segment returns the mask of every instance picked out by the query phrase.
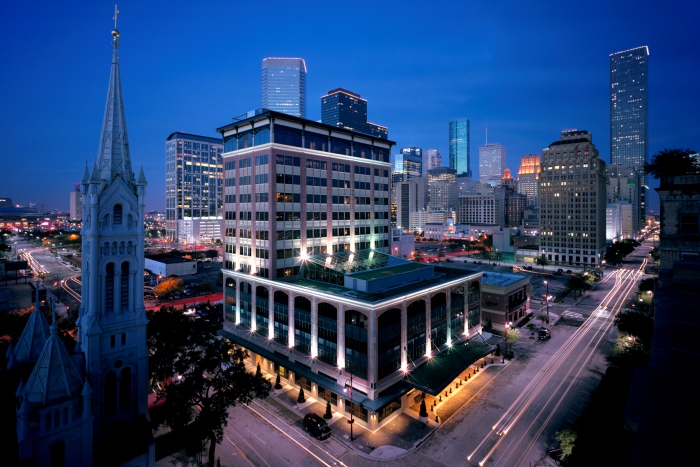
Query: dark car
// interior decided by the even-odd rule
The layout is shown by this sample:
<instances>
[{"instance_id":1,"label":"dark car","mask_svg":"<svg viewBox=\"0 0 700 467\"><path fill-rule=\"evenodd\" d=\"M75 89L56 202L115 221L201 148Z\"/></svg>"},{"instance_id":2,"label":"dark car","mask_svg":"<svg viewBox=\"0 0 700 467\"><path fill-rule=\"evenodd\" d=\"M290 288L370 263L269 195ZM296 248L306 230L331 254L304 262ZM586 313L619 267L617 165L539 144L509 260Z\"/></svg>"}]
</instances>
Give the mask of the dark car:
<instances>
[{"instance_id":1,"label":"dark car","mask_svg":"<svg viewBox=\"0 0 700 467\"><path fill-rule=\"evenodd\" d=\"M303 422L304 429L309 432L320 440L326 439L330 437L331 432L330 428L324 419L320 416L314 413L310 413L305 416Z\"/></svg>"},{"instance_id":2,"label":"dark car","mask_svg":"<svg viewBox=\"0 0 700 467\"><path fill-rule=\"evenodd\" d=\"M538 337L541 340L545 340L550 338L551 336L551 332L549 329L545 328L542 328L539 330Z\"/></svg>"},{"instance_id":3,"label":"dark car","mask_svg":"<svg viewBox=\"0 0 700 467\"><path fill-rule=\"evenodd\" d=\"M449 258L447 258L446 261L447 262L451 263L452 261L453 263L453 260Z\"/></svg>"}]
</instances>

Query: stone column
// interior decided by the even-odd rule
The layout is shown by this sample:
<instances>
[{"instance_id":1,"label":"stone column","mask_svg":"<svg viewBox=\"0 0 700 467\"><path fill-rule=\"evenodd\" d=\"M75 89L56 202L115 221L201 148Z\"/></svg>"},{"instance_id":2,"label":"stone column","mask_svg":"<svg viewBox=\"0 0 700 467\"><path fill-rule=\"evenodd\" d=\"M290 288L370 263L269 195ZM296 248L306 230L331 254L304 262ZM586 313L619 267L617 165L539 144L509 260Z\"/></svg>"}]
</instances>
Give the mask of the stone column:
<instances>
[{"instance_id":1,"label":"stone column","mask_svg":"<svg viewBox=\"0 0 700 467\"><path fill-rule=\"evenodd\" d=\"M268 336L270 340L274 339L275 335L274 334L274 294L275 293L274 288L271 287L268 291Z\"/></svg>"},{"instance_id":2,"label":"stone column","mask_svg":"<svg viewBox=\"0 0 700 467\"><path fill-rule=\"evenodd\" d=\"M370 392L374 393L378 377L378 337L377 312L375 308L369 311L367 335L368 341L368 381L370 384Z\"/></svg>"},{"instance_id":3,"label":"stone column","mask_svg":"<svg viewBox=\"0 0 700 467\"><path fill-rule=\"evenodd\" d=\"M340 303L337 312L337 364L339 368L345 368L345 313L344 304Z\"/></svg>"},{"instance_id":4,"label":"stone column","mask_svg":"<svg viewBox=\"0 0 700 467\"><path fill-rule=\"evenodd\" d=\"M426 355L432 355L433 345L431 336L432 332L431 326L432 316L431 295L428 295L425 300L425 324L426 332L425 336L426 342ZM439 343L435 343L436 347Z\"/></svg>"},{"instance_id":5,"label":"stone column","mask_svg":"<svg viewBox=\"0 0 700 467\"><path fill-rule=\"evenodd\" d=\"M311 327L310 332L311 336L310 349L312 357L314 358L318 357L318 305L316 296L311 296L311 317L310 315L311 322Z\"/></svg>"},{"instance_id":6,"label":"stone column","mask_svg":"<svg viewBox=\"0 0 700 467\"><path fill-rule=\"evenodd\" d=\"M401 369L408 369L407 342L407 305L405 299L401 305Z\"/></svg>"},{"instance_id":7,"label":"stone column","mask_svg":"<svg viewBox=\"0 0 700 467\"><path fill-rule=\"evenodd\" d=\"M447 308L446 313L447 333L446 335L447 343L451 343L452 341L451 317L452 316L451 307L451 287L446 288L446 304Z\"/></svg>"},{"instance_id":8,"label":"stone column","mask_svg":"<svg viewBox=\"0 0 700 467\"><path fill-rule=\"evenodd\" d=\"M289 293L288 298L288 344L291 349L295 345L294 338L294 297L292 293Z\"/></svg>"},{"instance_id":9,"label":"stone column","mask_svg":"<svg viewBox=\"0 0 700 467\"><path fill-rule=\"evenodd\" d=\"M251 283L251 331L256 331L256 317L257 313L256 308L256 287L255 283Z\"/></svg>"},{"instance_id":10,"label":"stone column","mask_svg":"<svg viewBox=\"0 0 700 467\"><path fill-rule=\"evenodd\" d=\"M240 280L236 280L236 295L235 316L235 324L237 325L241 322L240 315L240 290L241 282Z\"/></svg>"}]
</instances>

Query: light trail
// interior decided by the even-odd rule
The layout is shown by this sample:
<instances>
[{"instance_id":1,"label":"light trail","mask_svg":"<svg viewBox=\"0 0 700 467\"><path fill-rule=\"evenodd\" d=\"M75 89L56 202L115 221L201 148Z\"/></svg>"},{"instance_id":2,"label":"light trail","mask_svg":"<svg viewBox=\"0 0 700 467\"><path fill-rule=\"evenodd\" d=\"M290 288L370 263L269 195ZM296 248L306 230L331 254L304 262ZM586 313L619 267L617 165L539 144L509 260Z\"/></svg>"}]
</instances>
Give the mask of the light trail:
<instances>
[{"instance_id":1,"label":"light trail","mask_svg":"<svg viewBox=\"0 0 700 467\"><path fill-rule=\"evenodd\" d=\"M71 297L80 303L82 300L80 294L71 288L68 284L68 282L72 281L79 285L82 285L82 282L79 280L80 274L75 274L77 275L70 276L63 279L60 284L62 289L66 291Z\"/></svg>"},{"instance_id":2,"label":"light trail","mask_svg":"<svg viewBox=\"0 0 700 467\"><path fill-rule=\"evenodd\" d=\"M466 459L470 461L482 448L489 441L495 443L479 463L482 466L492 455L515 425L541 394L543 389L557 372L576 351L577 347L585 341L586 335L596 326L602 323L602 327L592 334L585 344L588 351L584 352L579 352L574 364L566 364L570 368L550 397L545 402L530 426L535 423L575 369L582 359L588 360L596 350L605 335L614 323L614 318L635 285L637 280L642 274L647 261L645 258L641 267L637 271L627 269L614 271L604 278L605 282L615 279L615 284L593 313L565 344L559 352L551 358L494 425L491 432L483 438L479 444ZM559 406L583 368L582 366L559 398L538 432L538 436L552 417L554 412ZM607 310L611 310L609 314L603 315Z\"/></svg>"}]
</instances>

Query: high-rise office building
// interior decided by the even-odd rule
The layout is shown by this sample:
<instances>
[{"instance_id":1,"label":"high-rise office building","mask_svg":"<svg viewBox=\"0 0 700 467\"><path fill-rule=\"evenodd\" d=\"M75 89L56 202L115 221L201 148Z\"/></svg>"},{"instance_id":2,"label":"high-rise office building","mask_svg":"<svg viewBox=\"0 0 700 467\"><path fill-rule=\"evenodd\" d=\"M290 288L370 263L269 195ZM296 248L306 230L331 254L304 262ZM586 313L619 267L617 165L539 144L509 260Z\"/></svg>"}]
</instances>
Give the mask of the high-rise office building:
<instances>
[{"instance_id":1,"label":"high-rise office building","mask_svg":"<svg viewBox=\"0 0 700 467\"><path fill-rule=\"evenodd\" d=\"M631 167L641 172L644 167L644 163L648 161L648 64L649 50L647 46L643 46L610 55L610 145L611 163ZM640 191L637 218L645 219L646 205L646 176L639 187Z\"/></svg>"},{"instance_id":2,"label":"high-rise office building","mask_svg":"<svg viewBox=\"0 0 700 467\"><path fill-rule=\"evenodd\" d=\"M445 167L437 167L428 171L427 181L428 187L428 205L431 210L445 210L458 208L458 187L456 183L456 170Z\"/></svg>"},{"instance_id":3,"label":"high-rise office building","mask_svg":"<svg viewBox=\"0 0 700 467\"><path fill-rule=\"evenodd\" d=\"M412 179L408 181L400 182L395 185L396 199L396 227L406 231L412 228L410 223L411 215L416 212L419 212L425 209L427 198L426 179L422 177Z\"/></svg>"},{"instance_id":4,"label":"high-rise office building","mask_svg":"<svg viewBox=\"0 0 700 467\"><path fill-rule=\"evenodd\" d=\"M321 97L321 122L325 124L385 139L388 138L388 128L367 121L367 101L358 94L341 88L337 88L328 92L326 95Z\"/></svg>"},{"instance_id":5,"label":"high-rise office building","mask_svg":"<svg viewBox=\"0 0 700 467\"><path fill-rule=\"evenodd\" d=\"M358 94L340 88L328 91L327 95L321 97L321 119L322 123L367 134L367 101Z\"/></svg>"},{"instance_id":6,"label":"high-rise office building","mask_svg":"<svg viewBox=\"0 0 700 467\"><path fill-rule=\"evenodd\" d=\"M251 364L259 363L263 375L303 388L310 397L328 401L339 414L352 415L355 423L373 431L413 404L418 393L440 394L453 380L452 374L428 381L422 378L413 390L403 386L419 379L421 365L440 356L441 364L460 371L473 361L459 351L447 352L442 349L462 349L464 340L481 332L481 273L414 262L390 254L389 180L391 141L267 110L217 129L224 137L225 197L224 321L221 333L249 351ZM487 352L492 348L471 338L468 355L476 353L471 345L483 345ZM352 386L354 399L343 391Z\"/></svg>"},{"instance_id":7,"label":"high-rise office building","mask_svg":"<svg viewBox=\"0 0 700 467\"><path fill-rule=\"evenodd\" d=\"M307 69L304 59L298 58L285 58L269 57L262 60L262 107L268 109L303 118L306 116L306 79Z\"/></svg>"},{"instance_id":8,"label":"high-rise office building","mask_svg":"<svg viewBox=\"0 0 700 467\"><path fill-rule=\"evenodd\" d=\"M538 184L540 169L540 159L539 155L533 154L521 156L521 164L518 173L518 177L517 192L526 195L527 199L527 207L535 207L539 205L539 188Z\"/></svg>"},{"instance_id":9,"label":"high-rise office building","mask_svg":"<svg viewBox=\"0 0 700 467\"><path fill-rule=\"evenodd\" d=\"M223 150L223 143L221 139L176 132L168 136L166 143L166 237L170 242L187 243L213 242L221 239L223 207L223 168L221 155Z\"/></svg>"},{"instance_id":10,"label":"high-rise office building","mask_svg":"<svg viewBox=\"0 0 700 467\"><path fill-rule=\"evenodd\" d=\"M449 167L456 170L457 176L463 176L472 177L472 172L470 164L470 121L467 119L459 119L449 123Z\"/></svg>"},{"instance_id":11,"label":"high-rise office building","mask_svg":"<svg viewBox=\"0 0 700 467\"><path fill-rule=\"evenodd\" d=\"M428 171L434 168L442 167L442 158L439 151L436 149L426 149L424 152L424 160L423 171L424 175L427 175Z\"/></svg>"},{"instance_id":12,"label":"high-rise office building","mask_svg":"<svg viewBox=\"0 0 700 467\"><path fill-rule=\"evenodd\" d=\"M479 181L482 183L487 183L495 187L501 184L502 177L506 168L506 148L499 143L491 143L483 146L479 147Z\"/></svg>"},{"instance_id":13,"label":"high-rise office building","mask_svg":"<svg viewBox=\"0 0 700 467\"><path fill-rule=\"evenodd\" d=\"M621 208L616 211L624 214L625 218L625 222L618 222L622 226L621 231L622 238L636 238L641 228L644 220L639 218L639 207L640 186L643 182L643 177L638 171L631 167L614 164L606 165L606 178L607 182L606 191L606 204L611 205L619 204L623 206L630 205L635 209Z\"/></svg>"},{"instance_id":14,"label":"high-rise office building","mask_svg":"<svg viewBox=\"0 0 700 467\"><path fill-rule=\"evenodd\" d=\"M70 192L69 208L70 216L70 220L82 220L82 193L80 184L76 184L73 191Z\"/></svg>"},{"instance_id":15,"label":"high-rise office building","mask_svg":"<svg viewBox=\"0 0 700 467\"><path fill-rule=\"evenodd\" d=\"M605 162L599 158L598 151L592 141L592 135L584 130L570 130L561 132L561 139L543 149L539 185L540 207L540 255L544 255L553 264L561 265L594 266L601 264L606 245Z\"/></svg>"}]
</instances>

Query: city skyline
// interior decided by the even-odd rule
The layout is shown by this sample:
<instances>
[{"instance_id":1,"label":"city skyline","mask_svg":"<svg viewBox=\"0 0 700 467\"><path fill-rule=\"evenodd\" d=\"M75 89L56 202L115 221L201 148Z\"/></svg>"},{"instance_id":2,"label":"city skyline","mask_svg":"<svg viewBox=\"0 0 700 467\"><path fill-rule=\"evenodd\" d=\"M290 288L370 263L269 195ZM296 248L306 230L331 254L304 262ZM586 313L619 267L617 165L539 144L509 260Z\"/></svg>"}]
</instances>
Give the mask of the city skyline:
<instances>
[{"instance_id":1,"label":"city skyline","mask_svg":"<svg viewBox=\"0 0 700 467\"><path fill-rule=\"evenodd\" d=\"M693 81L699 65L693 59L692 26L700 15L700 6L690 2L675 2L677 7L653 4L592 2L584 12L552 1L541 5L535 13L520 3L451 5L449 15L435 15L444 6L392 2L375 6L360 26L377 34L358 34L351 44L338 45L321 39L341 27L357 28L351 17L339 16L332 26L319 20L331 12L313 6L275 4L263 18L227 28L231 17L259 18L254 6L203 5L166 8L159 2L143 5L129 0L120 4L120 28L126 37L120 49L120 60L130 66L124 72L124 92L134 170L142 161L150 183L146 202L148 210L165 210L165 166L162 148L165 137L176 131L215 137L215 129L242 113L260 107L260 60L275 56L304 58L307 65L307 118L320 120L320 97L337 86L353 90L372 102L371 121L387 126L397 147L435 148L448 155L448 123L460 117L470 118L473 144L480 147L487 117L492 139L508 147L508 168L515 173L522 154L538 154L564 129L576 128L590 131L604 161L610 164L609 143L609 55L622 50L649 46L649 157L666 147L695 147L700 120L691 107L700 95ZM112 14L113 4L101 3L78 6L45 3L41 8L12 3L6 11L9 24L1 33L5 46L0 56L12 71L0 78L3 107L0 117L6 168L0 178L1 196L11 197L16 204L48 203L50 208L68 210L70 189L79 180L86 162L91 166L96 156L98 124L109 64L100 51L111 37L98 40ZM419 37L392 34L398 24L441 32ZM227 46L246 33L255 39L247 49L236 50L235 60ZM572 31L562 19L574 13L591 27ZM184 21L207 25L206 30L186 30ZM34 137L38 129L52 144L37 144ZM649 208L658 208L658 197L652 192ZM451 44L466 41L474 45L467 49ZM563 60L575 51L576 60ZM628 23L619 23L623 11ZM358 4L360 11L370 4Z\"/></svg>"}]
</instances>

